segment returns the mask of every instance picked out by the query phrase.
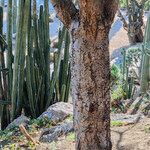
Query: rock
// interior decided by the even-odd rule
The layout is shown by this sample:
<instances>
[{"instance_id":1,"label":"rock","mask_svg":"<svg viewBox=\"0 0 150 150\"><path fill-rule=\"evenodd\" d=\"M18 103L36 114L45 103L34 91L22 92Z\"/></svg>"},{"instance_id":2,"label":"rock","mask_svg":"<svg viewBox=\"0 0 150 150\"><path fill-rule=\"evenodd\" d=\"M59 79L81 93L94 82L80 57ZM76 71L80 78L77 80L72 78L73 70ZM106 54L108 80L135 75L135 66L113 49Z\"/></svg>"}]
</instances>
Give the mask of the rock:
<instances>
[{"instance_id":1,"label":"rock","mask_svg":"<svg viewBox=\"0 0 150 150\"><path fill-rule=\"evenodd\" d=\"M127 114L133 115L137 113L143 100L143 96L139 96L141 97L137 97L127 111Z\"/></svg>"},{"instance_id":2,"label":"rock","mask_svg":"<svg viewBox=\"0 0 150 150\"><path fill-rule=\"evenodd\" d=\"M44 129L40 137L39 141L44 142L50 142L58 140L59 137L63 135L65 135L70 132L73 132L74 128L73 127L73 122L66 122L68 123L64 123L60 125L53 127L52 128Z\"/></svg>"},{"instance_id":3,"label":"rock","mask_svg":"<svg viewBox=\"0 0 150 150\"><path fill-rule=\"evenodd\" d=\"M143 115L139 113L139 114L132 115L122 114L111 114L111 121L119 121L120 122L129 124L136 123L141 119L144 118L144 115Z\"/></svg>"},{"instance_id":4,"label":"rock","mask_svg":"<svg viewBox=\"0 0 150 150\"><path fill-rule=\"evenodd\" d=\"M29 118L23 115L22 115L16 119L8 125L6 129L11 129L15 127L19 127L20 124L21 126L21 124L25 126L29 123Z\"/></svg>"},{"instance_id":5,"label":"rock","mask_svg":"<svg viewBox=\"0 0 150 150\"><path fill-rule=\"evenodd\" d=\"M43 115L41 115L37 118L43 120L45 119L50 121L54 123L57 123L64 120L64 119L70 115L73 115L73 105L69 103L59 102L51 106L43 113L41 114Z\"/></svg>"}]
</instances>

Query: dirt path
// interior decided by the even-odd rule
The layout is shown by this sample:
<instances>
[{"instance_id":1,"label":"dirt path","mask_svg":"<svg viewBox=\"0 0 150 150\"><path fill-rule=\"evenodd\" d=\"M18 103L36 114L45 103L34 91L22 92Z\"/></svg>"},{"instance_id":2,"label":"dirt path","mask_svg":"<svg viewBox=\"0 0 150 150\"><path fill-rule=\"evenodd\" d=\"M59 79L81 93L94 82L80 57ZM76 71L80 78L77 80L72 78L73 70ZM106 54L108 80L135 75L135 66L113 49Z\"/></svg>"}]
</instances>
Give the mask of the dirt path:
<instances>
[{"instance_id":1,"label":"dirt path","mask_svg":"<svg viewBox=\"0 0 150 150\"><path fill-rule=\"evenodd\" d=\"M132 125L125 126L119 127L112 127L111 131L112 133L112 139L113 149L111 150L150 150L150 120L149 118L145 118L136 124ZM67 138L63 137L58 142L50 144L48 150L75 150L75 146L74 139L73 139L66 137Z\"/></svg>"},{"instance_id":2,"label":"dirt path","mask_svg":"<svg viewBox=\"0 0 150 150\"><path fill-rule=\"evenodd\" d=\"M149 118L145 118L138 123L134 125L120 127L116 127L112 128L112 134L113 150L150 150L150 120Z\"/></svg>"},{"instance_id":3,"label":"dirt path","mask_svg":"<svg viewBox=\"0 0 150 150\"><path fill-rule=\"evenodd\" d=\"M129 42L127 34L127 32L123 27L122 23L117 15L116 16L114 22L112 25L109 35L109 46L110 56L111 60L115 59L115 63L118 64L120 64L122 60L121 49L124 48L129 47Z\"/></svg>"},{"instance_id":4,"label":"dirt path","mask_svg":"<svg viewBox=\"0 0 150 150\"><path fill-rule=\"evenodd\" d=\"M124 30L122 23L118 17L117 18L117 14L114 21L114 23L113 23L109 34L110 44L110 52L111 52L119 48L129 45L129 39L128 41L127 31Z\"/></svg>"},{"instance_id":5,"label":"dirt path","mask_svg":"<svg viewBox=\"0 0 150 150\"><path fill-rule=\"evenodd\" d=\"M128 39L127 32L122 28L124 27L119 28L121 27L118 27L118 31L116 31L116 29L117 27L114 28L112 25L112 28L110 32L110 35L114 33L112 33L114 29L115 31L114 35L110 38L110 54L113 55L114 55L114 53L123 47L127 46L129 45L129 41ZM119 21L116 22L119 24L121 24L121 22Z\"/></svg>"}]
</instances>

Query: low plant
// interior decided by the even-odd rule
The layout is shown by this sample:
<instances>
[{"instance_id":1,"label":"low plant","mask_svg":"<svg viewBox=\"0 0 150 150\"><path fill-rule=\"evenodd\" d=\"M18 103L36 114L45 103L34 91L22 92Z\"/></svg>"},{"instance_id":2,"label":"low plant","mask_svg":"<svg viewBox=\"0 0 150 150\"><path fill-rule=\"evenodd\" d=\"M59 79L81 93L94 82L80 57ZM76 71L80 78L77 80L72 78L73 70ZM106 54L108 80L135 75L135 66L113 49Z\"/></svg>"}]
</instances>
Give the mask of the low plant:
<instances>
[{"instance_id":1,"label":"low plant","mask_svg":"<svg viewBox=\"0 0 150 150\"><path fill-rule=\"evenodd\" d=\"M126 94L122 88L122 87L123 86L119 85L115 88L117 89L112 90L111 95L111 99L114 100L121 100L125 95Z\"/></svg>"},{"instance_id":2,"label":"low plant","mask_svg":"<svg viewBox=\"0 0 150 150\"><path fill-rule=\"evenodd\" d=\"M123 122L119 121L111 121L111 127L118 127L123 126Z\"/></svg>"},{"instance_id":3,"label":"low plant","mask_svg":"<svg viewBox=\"0 0 150 150\"><path fill-rule=\"evenodd\" d=\"M73 132L69 133L66 137L67 141L74 141L75 139L75 134L76 133Z\"/></svg>"},{"instance_id":4,"label":"low plant","mask_svg":"<svg viewBox=\"0 0 150 150\"><path fill-rule=\"evenodd\" d=\"M29 122L29 127L32 127L30 126L37 128L47 127L51 127L52 126L52 122L48 120L50 119L47 118L43 118L45 119L31 119Z\"/></svg>"},{"instance_id":5,"label":"low plant","mask_svg":"<svg viewBox=\"0 0 150 150\"><path fill-rule=\"evenodd\" d=\"M146 133L150 133L150 125L146 125L144 128L144 132Z\"/></svg>"},{"instance_id":6,"label":"low plant","mask_svg":"<svg viewBox=\"0 0 150 150\"><path fill-rule=\"evenodd\" d=\"M119 4L121 8L125 8L126 6L126 0L120 0L120 3Z\"/></svg>"},{"instance_id":7,"label":"low plant","mask_svg":"<svg viewBox=\"0 0 150 150\"><path fill-rule=\"evenodd\" d=\"M119 67L115 64L114 63L111 67L111 82L116 83L121 79L121 71Z\"/></svg>"},{"instance_id":8,"label":"low plant","mask_svg":"<svg viewBox=\"0 0 150 150\"><path fill-rule=\"evenodd\" d=\"M112 82L111 87L111 108L112 112L117 112L119 111L123 112L124 108L122 101L122 100L125 96L126 94L123 89L122 86L123 88L122 83L122 76L123 78L121 71L121 70L118 65L113 64L111 67L111 84Z\"/></svg>"}]
</instances>

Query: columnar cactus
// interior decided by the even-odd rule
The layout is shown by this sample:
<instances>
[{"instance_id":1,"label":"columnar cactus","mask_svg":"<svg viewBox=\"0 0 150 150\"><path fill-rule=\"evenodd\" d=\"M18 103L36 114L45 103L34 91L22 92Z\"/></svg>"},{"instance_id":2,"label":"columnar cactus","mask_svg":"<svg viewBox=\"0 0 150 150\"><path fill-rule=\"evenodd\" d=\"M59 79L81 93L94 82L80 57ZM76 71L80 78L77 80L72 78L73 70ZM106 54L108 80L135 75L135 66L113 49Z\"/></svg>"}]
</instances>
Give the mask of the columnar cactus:
<instances>
[{"instance_id":1,"label":"columnar cactus","mask_svg":"<svg viewBox=\"0 0 150 150\"><path fill-rule=\"evenodd\" d=\"M54 68L50 71L50 46L49 25L50 21L49 16L49 5L48 0L44 0L44 5L41 5L39 15L37 12L36 0L19 0L18 11L16 16L16 5L15 8L12 4L18 5L16 0L9 0L8 3L7 39L6 42L2 34L3 22L3 9L4 8L0 7L0 72L0 107L2 107L0 114L2 114L1 122L3 127L7 127L6 126L10 120L10 113L8 107L11 104L11 121L17 117L24 111L25 114L30 116L36 118L52 104L58 101L63 101L67 102L68 100L70 88L70 79L71 77L69 59L69 50L70 40L68 31L64 27L60 29L56 51L54 55L54 63L53 61ZM7 51L8 49L7 58L7 69L4 62L4 56L3 52L7 44ZM12 35L16 32L15 50L12 45ZM16 21L15 16L17 17L17 27L15 28ZM4 74L1 70L5 70ZM13 49L14 53L12 54Z\"/></svg>"},{"instance_id":2,"label":"columnar cactus","mask_svg":"<svg viewBox=\"0 0 150 150\"><path fill-rule=\"evenodd\" d=\"M150 33L149 35L150 31L150 15L148 18L146 27L145 32L143 45L142 47L143 53L141 65L141 78L140 82L141 88L141 93L145 93L149 88L150 71L150 54L149 56L150 52Z\"/></svg>"}]
</instances>

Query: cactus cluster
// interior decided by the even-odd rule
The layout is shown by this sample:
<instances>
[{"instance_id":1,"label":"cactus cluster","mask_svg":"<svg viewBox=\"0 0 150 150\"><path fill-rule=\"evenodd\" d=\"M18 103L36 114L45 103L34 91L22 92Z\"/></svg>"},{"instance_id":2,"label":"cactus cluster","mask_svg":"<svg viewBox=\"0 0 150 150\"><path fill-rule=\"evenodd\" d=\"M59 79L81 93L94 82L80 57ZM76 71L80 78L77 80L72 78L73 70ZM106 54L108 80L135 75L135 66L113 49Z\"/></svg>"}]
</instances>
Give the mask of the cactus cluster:
<instances>
[{"instance_id":1,"label":"cactus cluster","mask_svg":"<svg viewBox=\"0 0 150 150\"><path fill-rule=\"evenodd\" d=\"M123 74L122 81L122 87L125 93L124 98L126 99L130 99L132 97L132 93L134 84L134 77L132 75L130 69L129 71L130 67L129 65L130 65L128 61L129 61L127 58L127 53L125 49L123 49L122 54L123 58L122 65L122 76Z\"/></svg>"},{"instance_id":2,"label":"cactus cluster","mask_svg":"<svg viewBox=\"0 0 150 150\"><path fill-rule=\"evenodd\" d=\"M2 127L5 128L8 123L12 120L19 116L23 111L26 115L31 117L36 118L52 104L56 102L61 101L67 102L68 100L70 88L70 80L71 76L70 72L69 55L69 51L70 39L68 31L64 27L59 29L58 40L57 46L55 52L53 52L54 56L54 61L50 63L50 53L52 53L50 45L51 45L50 38L50 29L49 22L50 24L49 11L49 1L45 0L43 5L40 6L39 15L37 12L36 0L19 0L17 14L15 18L16 13L12 4L16 4L16 0L9 0L8 3L7 34L6 42L2 35L2 26L3 18L0 13L0 33L1 39L4 41L2 45L0 39L0 88L3 88L3 90L0 89L0 107L2 107L4 111L1 114L1 123L5 122L6 123L5 127L2 123ZM13 49L12 42L12 35L15 31L16 29L16 34L15 49ZM1 49L7 42L7 57L2 56L4 55ZM17 18L17 27L15 27L16 20L13 19ZM7 63L3 62L5 58L7 61ZM0 11L4 9L0 6ZM6 109L10 106L11 109ZM10 111L6 114L5 112ZM4 91L4 94L1 92ZM8 122L6 122L7 118Z\"/></svg>"},{"instance_id":3,"label":"cactus cluster","mask_svg":"<svg viewBox=\"0 0 150 150\"><path fill-rule=\"evenodd\" d=\"M144 23L143 22L143 17L145 2L147 1L143 0L139 1L140 0L124 0L126 1L121 1L119 2L124 3L127 9L127 17L128 15L127 20L124 16L120 10L118 10L118 15L123 23L123 26L124 28L127 32L130 44L133 45L137 43L138 42L143 42L143 33L142 28Z\"/></svg>"},{"instance_id":4,"label":"cactus cluster","mask_svg":"<svg viewBox=\"0 0 150 150\"><path fill-rule=\"evenodd\" d=\"M126 98L130 98L132 94L131 95L133 87L135 80L134 82L135 77L137 81L140 86L140 93L138 94L145 94L149 89L150 70L150 34L150 16L148 16L147 23L145 30L144 40L142 44L142 45L139 46L137 50L127 51L128 55L130 55L130 57L128 59L126 52L126 50L123 50L122 54L123 56L122 70L123 76L123 88L126 93ZM131 65L133 64L134 61L136 63L137 71L135 71L133 70ZM133 74L134 72L134 75L131 74L131 70ZM139 66L138 64L139 62Z\"/></svg>"}]
</instances>

